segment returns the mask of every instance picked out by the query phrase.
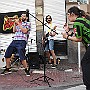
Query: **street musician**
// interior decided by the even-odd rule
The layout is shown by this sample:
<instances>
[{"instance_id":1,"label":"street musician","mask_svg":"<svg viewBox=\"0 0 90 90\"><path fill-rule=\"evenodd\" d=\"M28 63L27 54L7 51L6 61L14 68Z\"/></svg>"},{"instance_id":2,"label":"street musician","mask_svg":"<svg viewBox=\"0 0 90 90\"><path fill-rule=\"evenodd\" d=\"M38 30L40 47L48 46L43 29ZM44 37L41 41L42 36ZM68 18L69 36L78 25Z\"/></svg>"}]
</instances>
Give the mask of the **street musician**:
<instances>
[{"instance_id":1,"label":"street musician","mask_svg":"<svg viewBox=\"0 0 90 90\"><path fill-rule=\"evenodd\" d=\"M53 58L53 61L54 61L53 67L56 67L56 56L54 51L54 36L56 35L56 32L55 30L57 26L52 23L52 17L49 15L46 16L46 25L49 26L44 28L44 36L45 36L45 39L47 37L46 41L45 41L45 52L46 52L46 55L48 57L49 63L52 63L51 58L50 58L50 52ZM47 28L50 27L51 29ZM52 30L51 30L52 29Z\"/></svg>"},{"instance_id":2,"label":"street musician","mask_svg":"<svg viewBox=\"0 0 90 90\"><path fill-rule=\"evenodd\" d=\"M15 33L14 38L13 36L13 41L11 43L8 47L5 53L6 64L6 68L5 69L1 74L1 75L5 75L6 74L11 73L10 60L10 58L13 53L13 52L17 52L19 55L19 57L25 69L25 72L26 76L30 76L30 75L27 64L25 54L25 50L28 38L27 35L28 37L29 28L30 30L30 25L27 21L27 18L26 13L22 13L20 20L17 16L17 19L16 16L13 18L11 19L14 20L13 32Z\"/></svg>"}]
</instances>

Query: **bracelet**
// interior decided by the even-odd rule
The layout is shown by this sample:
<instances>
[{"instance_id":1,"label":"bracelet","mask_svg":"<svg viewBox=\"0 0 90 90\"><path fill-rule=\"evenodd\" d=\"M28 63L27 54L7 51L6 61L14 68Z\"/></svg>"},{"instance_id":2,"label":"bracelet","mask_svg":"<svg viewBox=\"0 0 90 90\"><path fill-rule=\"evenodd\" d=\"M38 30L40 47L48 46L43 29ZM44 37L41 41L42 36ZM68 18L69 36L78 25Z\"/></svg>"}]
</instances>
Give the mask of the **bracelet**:
<instances>
[{"instance_id":1,"label":"bracelet","mask_svg":"<svg viewBox=\"0 0 90 90\"><path fill-rule=\"evenodd\" d=\"M70 29L65 33L69 34L67 33L71 30Z\"/></svg>"},{"instance_id":2,"label":"bracelet","mask_svg":"<svg viewBox=\"0 0 90 90\"><path fill-rule=\"evenodd\" d=\"M74 33L72 32L70 36L72 37Z\"/></svg>"}]
</instances>

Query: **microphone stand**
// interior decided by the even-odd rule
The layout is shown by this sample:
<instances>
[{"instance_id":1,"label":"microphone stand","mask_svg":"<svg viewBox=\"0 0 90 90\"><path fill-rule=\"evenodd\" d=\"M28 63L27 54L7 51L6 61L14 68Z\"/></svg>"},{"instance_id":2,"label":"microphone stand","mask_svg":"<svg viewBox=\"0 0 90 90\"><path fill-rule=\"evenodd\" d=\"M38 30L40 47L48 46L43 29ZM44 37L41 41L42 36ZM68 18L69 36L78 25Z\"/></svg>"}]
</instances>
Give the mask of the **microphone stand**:
<instances>
[{"instance_id":1,"label":"microphone stand","mask_svg":"<svg viewBox=\"0 0 90 90\"><path fill-rule=\"evenodd\" d=\"M39 80L39 79L44 77L44 82L48 83L49 87L51 87L51 86L48 80L50 80L54 81L55 80L47 76L46 75L45 71L46 67L46 56L45 55L43 56L42 54L41 58L44 62L44 75L35 79L30 81L31 82L36 81L34 80ZM36 19L40 22L42 23L43 27L43 32L44 30L44 25L48 27L50 30L51 28L45 24L44 23L44 19L43 17L43 22L41 21L37 18L31 14L30 14L28 9L25 11L29 13L28 14L35 18ZM44 51L44 47L43 45L43 49ZM39 41L39 43L40 43L40 42Z\"/></svg>"}]
</instances>

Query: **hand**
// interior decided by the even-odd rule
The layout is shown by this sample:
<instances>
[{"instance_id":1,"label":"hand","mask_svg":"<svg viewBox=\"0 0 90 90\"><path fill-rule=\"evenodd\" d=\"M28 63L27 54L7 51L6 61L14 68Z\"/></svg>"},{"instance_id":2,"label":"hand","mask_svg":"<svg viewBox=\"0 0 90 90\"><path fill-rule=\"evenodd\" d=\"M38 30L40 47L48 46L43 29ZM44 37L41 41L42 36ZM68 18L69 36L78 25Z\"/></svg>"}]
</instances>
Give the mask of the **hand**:
<instances>
[{"instance_id":1,"label":"hand","mask_svg":"<svg viewBox=\"0 0 90 90\"><path fill-rule=\"evenodd\" d=\"M69 28L66 22L65 25L63 27L66 32L70 31L69 30Z\"/></svg>"},{"instance_id":2,"label":"hand","mask_svg":"<svg viewBox=\"0 0 90 90\"><path fill-rule=\"evenodd\" d=\"M63 38L67 39L67 35L68 36L66 32L62 32L61 34L63 35Z\"/></svg>"},{"instance_id":3,"label":"hand","mask_svg":"<svg viewBox=\"0 0 90 90\"><path fill-rule=\"evenodd\" d=\"M49 35L52 36L52 32L50 32Z\"/></svg>"},{"instance_id":4,"label":"hand","mask_svg":"<svg viewBox=\"0 0 90 90\"><path fill-rule=\"evenodd\" d=\"M50 32L49 35L53 37L54 36L57 34L54 32Z\"/></svg>"},{"instance_id":5,"label":"hand","mask_svg":"<svg viewBox=\"0 0 90 90\"><path fill-rule=\"evenodd\" d=\"M21 24L19 22L19 19L15 19L15 24L17 25Z\"/></svg>"},{"instance_id":6,"label":"hand","mask_svg":"<svg viewBox=\"0 0 90 90\"><path fill-rule=\"evenodd\" d=\"M57 26L54 26L53 30L54 29L55 30Z\"/></svg>"}]
</instances>

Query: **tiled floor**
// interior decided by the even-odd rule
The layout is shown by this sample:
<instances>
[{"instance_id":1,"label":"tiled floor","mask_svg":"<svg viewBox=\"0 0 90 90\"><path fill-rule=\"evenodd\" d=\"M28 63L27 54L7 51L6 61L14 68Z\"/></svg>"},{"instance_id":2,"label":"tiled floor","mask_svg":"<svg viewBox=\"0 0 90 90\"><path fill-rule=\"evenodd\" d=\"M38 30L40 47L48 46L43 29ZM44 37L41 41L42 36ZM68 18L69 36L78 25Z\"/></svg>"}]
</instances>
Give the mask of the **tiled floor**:
<instances>
[{"instance_id":1,"label":"tiled floor","mask_svg":"<svg viewBox=\"0 0 90 90\"><path fill-rule=\"evenodd\" d=\"M43 69L43 64L40 65L40 69L36 70L37 69L33 69L30 71L31 75L29 77L25 76L25 74L23 68L19 67L19 69L16 67L12 68L12 73L7 75L0 76L0 85L4 86L2 87L8 87L6 88L11 87L9 88L16 87L23 87L25 88L30 87L45 86L49 86L50 83L50 86L57 85L68 85L78 83L82 83L82 73L79 73L78 70L78 66L77 64L73 64L67 63L67 60L64 60L59 63L61 64L58 64L56 68L51 68L53 67L49 64L46 64L45 73ZM3 70L1 67L0 72L4 71ZM44 82L47 80L48 83ZM39 78L38 80L34 80L38 78ZM49 78L49 79L47 78L48 76ZM52 79L54 80L51 80Z\"/></svg>"}]
</instances>

